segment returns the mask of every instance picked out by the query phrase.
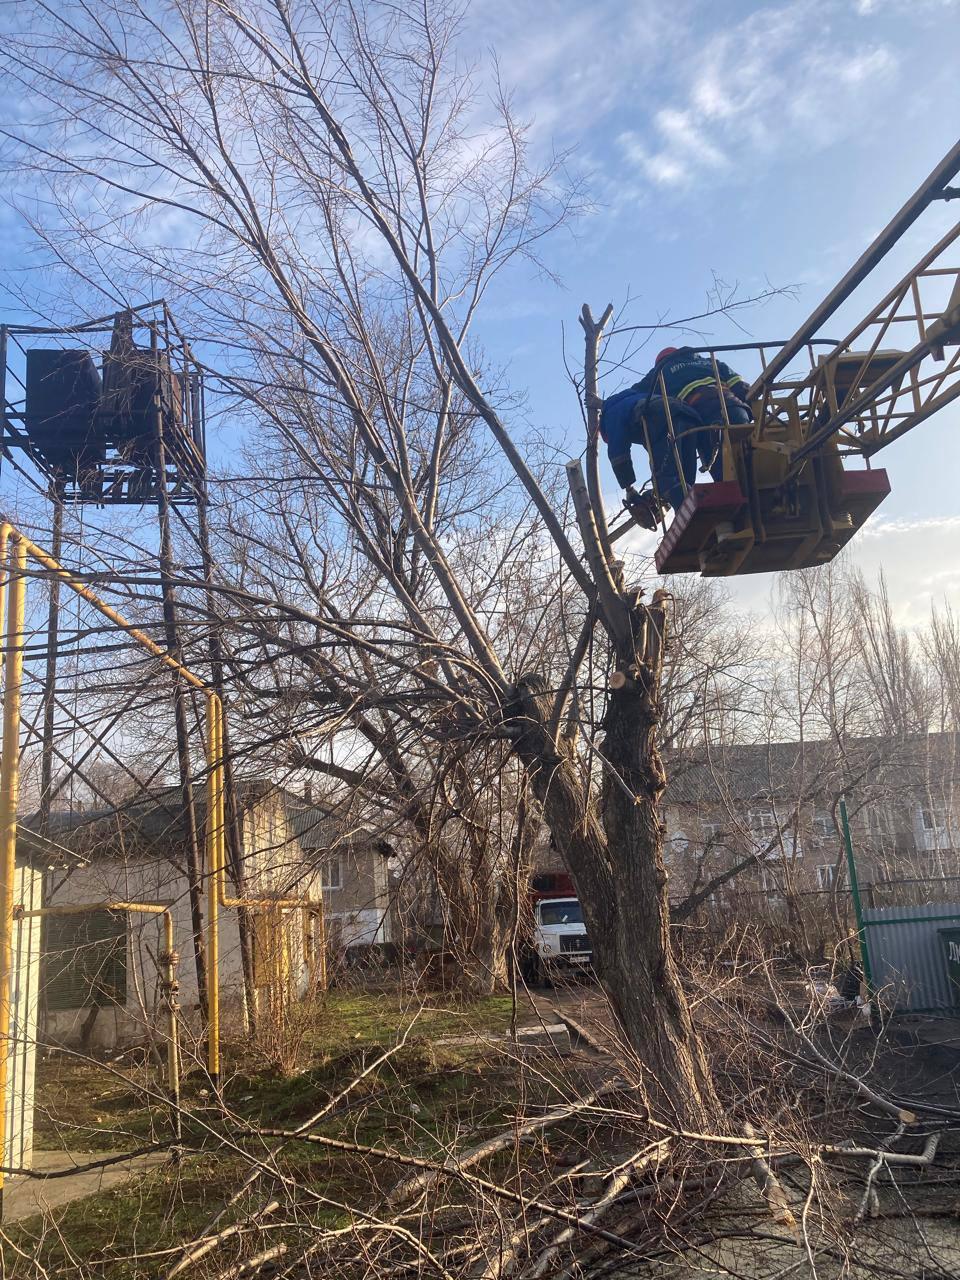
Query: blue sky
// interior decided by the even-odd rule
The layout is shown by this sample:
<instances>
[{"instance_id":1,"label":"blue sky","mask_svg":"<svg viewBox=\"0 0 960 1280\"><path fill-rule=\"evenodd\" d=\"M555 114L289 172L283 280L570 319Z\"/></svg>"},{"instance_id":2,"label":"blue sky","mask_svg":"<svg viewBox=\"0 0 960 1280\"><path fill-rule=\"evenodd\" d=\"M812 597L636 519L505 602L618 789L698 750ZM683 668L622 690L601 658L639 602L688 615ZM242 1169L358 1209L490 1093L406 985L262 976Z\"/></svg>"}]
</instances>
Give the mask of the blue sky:
<instances>
[{"instance_id":1,"label":"blue sky","mask_svg":"<svg viewBox=\"0 0 960 1280\"><path fill-rule=\"evenodd\" d=\"M551 246L547 264L562 277L562 287L518 272L503 280L480 331L486 347L510 367L512 384L529 389L529 419L552 439L579 449L579 415L562 363L562 326L574 363L581 355L577 311L584 300L599 310L634 297L628 313L635 324L702 311L714 273L749 296L772 284L798 290L736 318L747 334L722 318L707 324L711 342L789 337L960 134L960 5L946 0L789 0L781 4L646 0L546 0L542 3L474 0L468 38L478 57L492 44L520 113L532 119L536 146L574 147L571 163L588 173L596 211ZM959 408L921 427L882 455L894 488L872 533L858 541L856 559L871 576L883 565L904 620L919 621L936 597L960 602L960 477L956 468ZM858 318L958 214L954 203L936 206L830 328ZM739 589L744 602L762 608L771 584L754 578ZM649 355L665 343L653 337Z\"/></svg>"},{"instance_id":2,"label":"blue sky","mask_svg":"<svg viewBox=\"0 0 960 1280\"><path fill-rule=\"evenodd\" d=\"M572 364L582 357L577 311L588 300L595 310L633 298L626 317L639 325L703 310L714 275L749 296L772 284L797 290L731 320L709 322L703 337L715 342L787 338L950 146L960 131L959 0L791 0L773 5L724 0L470 0L462 40L463 57L489 70L494 53L519 115L530 120L535 150L570 149L569 167L588 180L594 211L550 242L545 255L560 284L518 265L498 281L477 330L494 361L507 367L513 388L526 391L528 421L562 451L578 453L582 445L578 406L563 366L563 332ZM960 477L955 464L959 408L922 427L882 455L895 490L870 532L855 541L855 558L872 577L882 565L903 619L923 620L933 599L949 598L960 608ZM958 204L938 205L836 320L837 332L880 296L958 212ZM16 249L6 264L16 279L27 263L8 209L1 211L0 228ZM771 583L753 578L737 588L742 602L763 609ZM636 362L637 376L672 334L656 335ZM607 391L635 378L619 374L605 383ZM620 501L611 474L605 471L611 502Z\"/></svg>"}]
</instances>

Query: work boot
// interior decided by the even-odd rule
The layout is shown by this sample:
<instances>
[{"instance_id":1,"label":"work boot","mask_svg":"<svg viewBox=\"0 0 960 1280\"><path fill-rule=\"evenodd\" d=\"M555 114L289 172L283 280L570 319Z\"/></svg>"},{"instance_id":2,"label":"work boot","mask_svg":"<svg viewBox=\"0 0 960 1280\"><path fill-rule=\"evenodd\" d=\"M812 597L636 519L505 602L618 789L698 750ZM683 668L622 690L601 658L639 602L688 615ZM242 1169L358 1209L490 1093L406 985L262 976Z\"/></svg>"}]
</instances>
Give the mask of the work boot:
<instances>
[{"instance_id":1,"label":"work boot","mask_svg":"<svg viewBox=\"0 0 960 1280\"><path fill-rule=\"evenodd\" d=\"M628 489L623 505L636 524L647 530L655 531L658 527L661 511L660 505L652 495L639 493Z\"/></svg>"}]
</instances>

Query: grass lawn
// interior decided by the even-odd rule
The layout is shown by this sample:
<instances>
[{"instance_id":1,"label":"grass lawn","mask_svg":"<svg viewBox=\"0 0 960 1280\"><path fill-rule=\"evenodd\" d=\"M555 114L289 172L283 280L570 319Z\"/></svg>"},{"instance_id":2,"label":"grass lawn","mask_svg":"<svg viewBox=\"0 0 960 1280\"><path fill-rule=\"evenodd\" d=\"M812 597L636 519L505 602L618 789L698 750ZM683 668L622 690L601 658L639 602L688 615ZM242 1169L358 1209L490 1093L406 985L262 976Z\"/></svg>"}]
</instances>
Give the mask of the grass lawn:
<instances>
[{"instance_id":1,"label":"grass lawn","mask_svg":"<svg viewBox=\"0 0 960 1280\"><path fill-rule=\"evenodd\" d=\"M11 1226L3 1249L8 1277L35 1277L43 1265L52 1277L97 1275L105 1280L138 1280L159 1275L171 1264L169 1250L201 1229L241 1183L249 1166L241 1155L224 1152L218 1134L245 1126L292 1127L317 1111L409 1027L407 1042L384 1064L365 1078L326 1120L320 1132L356 1141L431 1153L479 1129L499 1127L517 1100L511 1067L470 1037L507 1029L511 1014L510 998L496 997L461 1007L440 1000L421 1010L402 1004L395 995L334 993L312 1008L297 1029L300 1067L284 1076L248 1046L227 1046L224 1099L231 1118L225 1122L199 1072L187 1076L183 1090L185 1144L201 1150L172 1165L150 1170L122 1186ZM148 1064L112 1066L56 1055L38 1067L36 1147L77 1151L127 1150L170 1136L169 1114L163 1103L162 1088ZM373 1192L370 1166L350 1157L295 1143L282 1156L286 1167L331 1201L330 1218L336 1222L337 1206L364 1204ZM383 1170L387 1186L397 1171Z\"/></svg>"}]
</instances>

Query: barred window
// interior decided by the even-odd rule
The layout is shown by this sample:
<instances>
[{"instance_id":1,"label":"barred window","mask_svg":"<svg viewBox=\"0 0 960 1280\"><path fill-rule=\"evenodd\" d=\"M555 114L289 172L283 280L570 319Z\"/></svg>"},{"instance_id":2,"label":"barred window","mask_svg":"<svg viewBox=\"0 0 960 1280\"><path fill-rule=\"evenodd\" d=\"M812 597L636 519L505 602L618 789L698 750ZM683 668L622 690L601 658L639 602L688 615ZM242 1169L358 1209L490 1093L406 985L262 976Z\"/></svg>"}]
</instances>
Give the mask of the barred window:
<instances>
[{"instance_id":1,"label":"barred window","mask_svg":"<svg viewBox=\"0 0 960 1280\"><path fill-rule=\"evenodd\" d=\"M48 1011L56 1011L125 1003L127 967L127 916L125 912L98 909L80 914L52 914L43 918L42 994Z\"/></svg>"}]
</instances>

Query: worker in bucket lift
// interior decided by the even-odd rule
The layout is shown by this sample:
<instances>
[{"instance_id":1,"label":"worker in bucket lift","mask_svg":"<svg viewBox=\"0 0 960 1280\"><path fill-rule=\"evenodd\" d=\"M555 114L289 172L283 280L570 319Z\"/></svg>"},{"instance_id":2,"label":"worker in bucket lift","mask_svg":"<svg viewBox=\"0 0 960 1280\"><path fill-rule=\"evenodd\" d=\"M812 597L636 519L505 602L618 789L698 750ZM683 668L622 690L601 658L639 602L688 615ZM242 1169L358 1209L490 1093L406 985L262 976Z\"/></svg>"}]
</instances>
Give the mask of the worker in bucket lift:
<instances>
[{"instance_id":1,"label":"worker in bucket lift","mask_svg":"<svg viewBox=\"0 0 960 1280\"><path fill-rule=\"evenodd\" d=\"M731 423L744 424L752 420L752 415L747 401L748 385L742 377L721 360L699 355L690 347L666 347L658 354L656 364L639 385L645 390L652 388L657 389L661 371L667 395L675 398L696 411L704 425L723 424L725 420L721 400L726 401L727 415Z\"/></svg>"},{"instance_id":2,"label":"worker in bucket lift","mask_svg":"<svg viewBox=\"0 0 960 1280\"><path fill-rule=\"evenodd\" d=\"M697 354L690 348L666 348L658 354L655 366L639 383L604 400L600 428L616 478L626 491L624 506L644 528L656 529L661 509L654 494L637 492L635 473L630 452L632 444L640 443L649 449L651 471L659 497L677 511L687 489L695 480L699 453L703 471L720 478L720 427L724 421L723 399L730 424L750 422L752 416L746 401L747 383L723 361L713 361ZM669 438L667 405L675 441Z\"/></svg>"}]
</instances>

